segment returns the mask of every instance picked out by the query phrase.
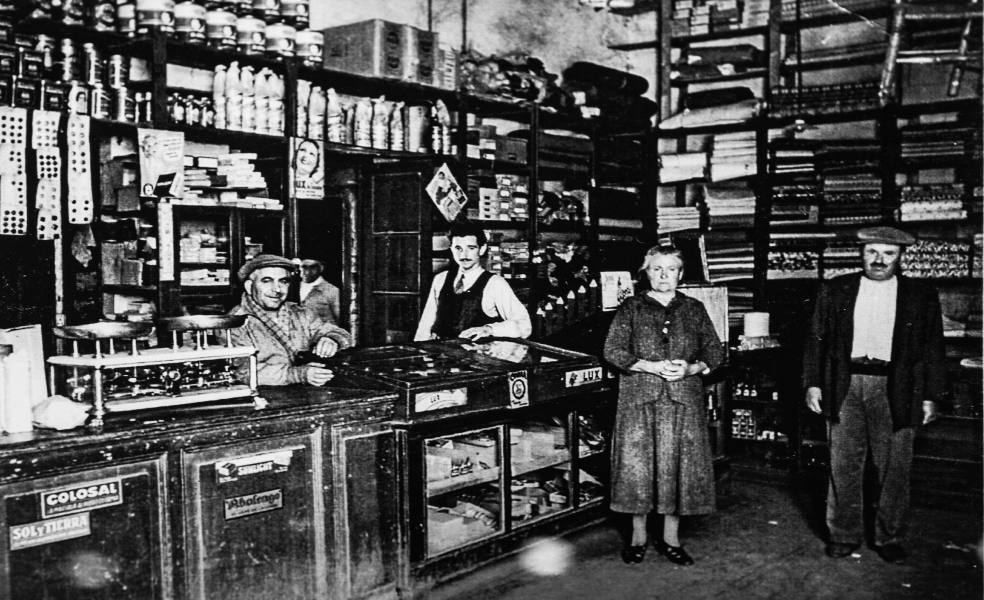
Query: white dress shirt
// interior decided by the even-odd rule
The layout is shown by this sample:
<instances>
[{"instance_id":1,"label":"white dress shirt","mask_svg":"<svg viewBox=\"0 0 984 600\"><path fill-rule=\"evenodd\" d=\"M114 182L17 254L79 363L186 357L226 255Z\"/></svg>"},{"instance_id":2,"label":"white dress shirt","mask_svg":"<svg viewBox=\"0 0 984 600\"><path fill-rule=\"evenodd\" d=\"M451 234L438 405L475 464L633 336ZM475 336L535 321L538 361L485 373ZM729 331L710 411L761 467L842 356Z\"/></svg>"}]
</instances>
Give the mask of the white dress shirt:
<instances>
[{"instance_id":1,"label":"white dress shirt","mask_svg":"<svg viewBox=\"0 0 984 600\"><path fill-rule=\"evenodd\" d=\"M307 283L301 280L300 285L299 295L300 303L304 301L313 289L316 286L325 280L320 276L310 283Z\"/></svg>"},{"instance_id":2,"label":"white dress shirt","mask_svg":"<svg viewBox=\"0 0 984 600\"><path fill-rule=\"evenodd\" d=\"M483 311L490 317L500 317L504 321L488 325L492 336L518 338L528 338L532 331L532 326L529 314L526 308L518 299L506 280L500 276L493 274L485 287L481 304ZM438 299L447 277L448 271L442 271L435 276L414 337L415 341L428 340L433 339L432 329L436 320ZM459 274L463 281L464 290L469 290L484 271L481 267Z\"/></svg>"},{"instance_id":3,"label":"white dress shirt","mask_svg":"<svg viewBox=\"0 0 984 600\"><path fill-rule=\"evenodd\" d=\"M862 277L854 312L854 331L851 357L865 357L890 361L892 354L893 332L895 324L898 280L895 276L886 281L875 281L866 277Z\"/></svg>"}]
</instances>

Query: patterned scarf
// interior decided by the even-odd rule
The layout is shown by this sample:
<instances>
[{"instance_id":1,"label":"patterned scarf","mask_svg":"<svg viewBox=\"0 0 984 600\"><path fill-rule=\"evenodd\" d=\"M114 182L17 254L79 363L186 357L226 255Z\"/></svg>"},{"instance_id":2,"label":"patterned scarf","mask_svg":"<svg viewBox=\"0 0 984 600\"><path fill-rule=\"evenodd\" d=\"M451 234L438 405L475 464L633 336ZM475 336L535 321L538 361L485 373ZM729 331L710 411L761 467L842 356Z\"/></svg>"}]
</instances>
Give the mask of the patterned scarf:
<instances>
[{"instance_id":1,"label":"patterned scarf","mask_svg":"<svg viewBox=\"0 0 984 600\"><path fill-rule=\"evenodd\" d=\"M266 310L253 300L248 293L244 293L242 299L241 305L246 313L269 329L271 333L279 344L285 349L290 359L292 365L296 364L296 356L304 349L296 347L291 339L288 331L283 328L276 318L276 316L279 311L275 312ZM281 307L281 311L285 309Z\"/></svg>"}]
</instances>

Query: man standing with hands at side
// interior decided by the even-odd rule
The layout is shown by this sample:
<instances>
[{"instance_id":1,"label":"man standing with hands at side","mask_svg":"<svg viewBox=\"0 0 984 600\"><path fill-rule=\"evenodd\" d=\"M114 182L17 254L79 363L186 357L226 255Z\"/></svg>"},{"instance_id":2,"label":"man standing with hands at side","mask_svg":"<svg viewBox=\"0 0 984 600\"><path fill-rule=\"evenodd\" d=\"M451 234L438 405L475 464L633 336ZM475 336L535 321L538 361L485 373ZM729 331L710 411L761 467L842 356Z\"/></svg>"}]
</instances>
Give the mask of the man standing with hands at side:
<instances>
[{"instance_id":1,"label":"man standing with hands at side","mask_svg":"<svg viewBox=\"0 0 984 600\"><path fill-rule=\"evenodd\" d=\"M320 318L311 311L286 300L293 264L290 260L276 255L260 254L244 264L237 273L246 286L241 303L231 314L248 316L245 326L232 330L233 343L238 346L253 345L257 350L257 376L260 385L282 386L292 384L324 385L334 376L331 370L305 359L312 357L330 357L339 350L351 346L351 339L347 331Z\"/></svg>"},{"instance_id":2,"label":"man standing with hands at side","mask_svg":"<svg viewBox=\"0 0 984 600\"><path fill-rule=\"evenodd\" d=\"M481 258L487 251L487 239L484 231L478 226L468 223L457 223L452 225L449 237L455 265L450 269L435 275L415 336L414 341L459 338L476 339L493 336L519 338L527 338L533 330L528 312L503 277L488 272L481 265Z\"/></svg>"},{"instance_id":3,"label":"man standing with hands at side","mask_svg":"<svg viewBox=\"0 0 984 600\"><path fill-rule=\"evenodd\" d=\"M898 272L903 248L916 242L912 235L890 227L874 227L858 231L864 272L836 277L820 288L804 351L803 377L808 409L827 417L831 460L826 519L830 535L825 554L836 559L851 555L863 542L863 478L866 456L870 452L879 483L874 541L878 554L889 563L902 563L908 555L903 547L909 503L909 485L915 428L936 419L936 403L943 392L945 372L941 308L936 290L922 282L906 278Z\"/></svg>"}]
</instances>

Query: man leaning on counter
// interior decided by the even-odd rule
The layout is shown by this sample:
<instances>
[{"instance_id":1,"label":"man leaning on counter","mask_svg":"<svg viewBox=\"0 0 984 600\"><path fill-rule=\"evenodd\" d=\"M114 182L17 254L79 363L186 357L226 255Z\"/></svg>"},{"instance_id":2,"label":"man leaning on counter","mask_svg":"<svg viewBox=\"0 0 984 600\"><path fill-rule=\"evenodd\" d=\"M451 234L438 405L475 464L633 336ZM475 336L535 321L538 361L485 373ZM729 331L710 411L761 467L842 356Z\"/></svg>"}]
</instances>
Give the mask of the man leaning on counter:
<instances>
[{"instance_id":1,"label":"man leaning on counter","mask_svg":"<svg viewBox=\"0 0 984 600\"><path fill-rule=\"evenodd\" d=\"M503 277L486 271L481 264L481 259L488 250L486 234L482 228L470 223L455 223L448 234L455 263L449 270L437 274L434 278L414 339L416 341L459 338L476 339L493 336L517 338L527 338L533 332L529 313Z\"/></svg>"},{"instance_id":2,"label":"man leaning on counter","mask_svg":"<svg viewBox=\"0 0 984 600\"><path fill-rule=\"evenodd\" d=\"M262 253L244 264L237 273L246 288L240 304L231 314L249 316L244 326L232 331L233 343L240 346L251 345L257 349L257 377L259 385L278 386L293 384L325 385L333 376L332 370L308 360L312 355L323 358L333 356L338 350L350 347L352 343L349 332L320 318L315 312L286 300L294 264L284 257Z\"/></svg>"}]
</instances>

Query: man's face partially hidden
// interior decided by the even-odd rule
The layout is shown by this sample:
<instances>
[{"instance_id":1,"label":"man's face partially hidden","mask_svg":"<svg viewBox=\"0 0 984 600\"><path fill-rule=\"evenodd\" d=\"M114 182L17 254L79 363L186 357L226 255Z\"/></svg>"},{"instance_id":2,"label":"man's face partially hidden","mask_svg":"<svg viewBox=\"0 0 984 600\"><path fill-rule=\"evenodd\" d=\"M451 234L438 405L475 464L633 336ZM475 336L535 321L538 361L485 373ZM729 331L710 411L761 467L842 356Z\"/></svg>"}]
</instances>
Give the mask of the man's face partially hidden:
<instances>
[{"instance_id":1,"label":"man's face partially hidden","mask_svg":"<svg viewBox=\"0 0 984 600\"><path fill-rule=\"evenodd\" d=\"M475 236L466 236L462 237L453 237L451 247L453 256L461 271L469 271L480 267L480 259L487 249L486 245L479 246Z\"/></svg>"},{"instance_id":2,"label":"man's face partially hidden","mask_svg":"<svg viewBox=\"0 0 984 600\"><path fill-rule=\"evenodd\" d=\"M290 273L282 267L267 267L256 270L246 283L246 291L254 301L265 310L272 311L279 310L286 300L290 278Z\"/></svg>"},{"instance_id":3,"label":"man's face partially hidden","mask_svg":"<svg viewBox=\"0 0 984 600\"><path fill-rule=\"evenodd\" d=\"M890 279L895 275L901 256L901 247L893 244L875 243L869 243L864 246L862 252L863 267L865 276L874 281L885 281Z\"/></svg>"}]
</instances>

